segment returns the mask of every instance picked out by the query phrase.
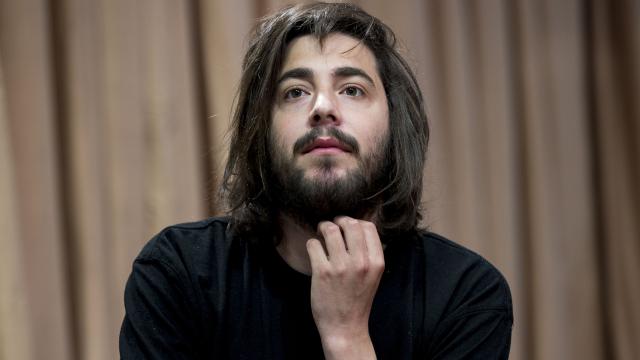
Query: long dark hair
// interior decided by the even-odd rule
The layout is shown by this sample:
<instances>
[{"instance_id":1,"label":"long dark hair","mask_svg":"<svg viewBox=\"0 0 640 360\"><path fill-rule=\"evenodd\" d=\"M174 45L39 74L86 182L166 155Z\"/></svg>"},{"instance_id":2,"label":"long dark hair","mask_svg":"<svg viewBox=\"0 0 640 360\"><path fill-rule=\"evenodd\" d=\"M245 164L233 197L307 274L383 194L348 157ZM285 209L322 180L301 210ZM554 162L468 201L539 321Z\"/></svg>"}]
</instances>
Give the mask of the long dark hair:
<instances>
[{"instance_id":1,"label":"long dark hair","mask_svg":"<svg viewBox=\"0 0 640 360\"><path fill-rule=\"evenodd\" d=\"M321 42L331 33L343 33L359 40L371 50L377 61L377 66L386 92L389 111L389 126L388 175L390 180L377 194L381 208L377 220L378 230L385 236L416 231L421 218L420 203L422 188L422 176L429 136L429 130L421 91L411 69L396 49L396 37L389 27L357 6L343 3L315 3L306 5L291 6L262 19L255 29L242 65L242 76L237 96L231 130L230 148L222 185L222 194L228 203L232 228L235 232L252 237L271 238L278 233L277 218L278 210L275 206L271 170L269 151L270 116L276 88L276 82L283 63L286 48L292 39L305 35L315 36Z\"/></svg>"}]
</instances>

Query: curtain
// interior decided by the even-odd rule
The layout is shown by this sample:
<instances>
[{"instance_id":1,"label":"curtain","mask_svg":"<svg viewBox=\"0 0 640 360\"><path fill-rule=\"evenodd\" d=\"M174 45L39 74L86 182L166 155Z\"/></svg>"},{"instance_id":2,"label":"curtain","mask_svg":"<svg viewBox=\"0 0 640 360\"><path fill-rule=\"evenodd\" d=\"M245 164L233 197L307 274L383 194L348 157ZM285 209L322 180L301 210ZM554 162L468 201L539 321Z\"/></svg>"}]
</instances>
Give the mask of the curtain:
<instances>
[{"instance_id":1,"label":"curtain","mask_svg":"<svg viewBox=\"0 0 640 360\"><path fill-rule=\"evenodd\" d=\"M124 311L122 296L132 261L147 240L165 226L221 213L217 192L228 139L226 134L249 32L256 19L288 3L280 0L139 0L0 0L0 229L0 359L117 359L117 339ZM511 285L515 315L511 359L639 359L640 350L640 174L640 0L397 0L360 0L359 5L391 26L399 37L401 50L415 71L425 95L432 133L424 182L424 225L484 255L501 270Z\"/></svg>"}]
</instances>

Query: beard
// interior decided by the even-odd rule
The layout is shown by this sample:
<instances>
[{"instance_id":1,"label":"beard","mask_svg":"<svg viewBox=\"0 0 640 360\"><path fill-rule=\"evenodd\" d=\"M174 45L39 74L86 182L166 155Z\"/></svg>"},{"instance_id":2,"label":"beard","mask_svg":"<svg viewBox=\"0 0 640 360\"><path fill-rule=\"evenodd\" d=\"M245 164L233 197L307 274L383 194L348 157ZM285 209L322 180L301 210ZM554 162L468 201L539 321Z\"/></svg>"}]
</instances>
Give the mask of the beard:
<instances>
[{"instance_id":1,"label":"beard","mask_svg":"<svg viewBox=\"0 0 640 360\"><path fill-rule=\"evenodd\" d=\"M280 144L272 137L270 143L270 151L272 162L271 180L274 185L272 201L278 210L291 218L301 226L314 230L320 221L331 221L338 216L348 216L358 219L374 216L381 205L381 194L387 182L387 170L389 141L386 133L376 140L371 153L361 156L356 139L331 126L331 128L314 128L293 145L293 157L285 155L286 147ZM337 160L331 156L321 156L312 163L314 174L309 177L305 176L305 170L295 165L296 156L305 145L312 142L319 136L326 134L349 146L352 151L347 155L356 157L357 166L341 176L336 175Z\"/></svg>"}]
</instances>

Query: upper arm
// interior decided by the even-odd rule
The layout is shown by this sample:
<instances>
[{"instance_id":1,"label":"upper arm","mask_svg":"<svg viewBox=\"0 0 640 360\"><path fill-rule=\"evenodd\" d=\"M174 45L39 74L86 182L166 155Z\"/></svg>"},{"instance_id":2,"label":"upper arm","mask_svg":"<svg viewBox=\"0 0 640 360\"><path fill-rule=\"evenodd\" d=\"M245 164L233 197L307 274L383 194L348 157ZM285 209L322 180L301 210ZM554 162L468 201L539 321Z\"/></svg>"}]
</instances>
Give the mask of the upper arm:
<instances>
[{"instance_id":1,"label":"upper arm","mask_svg":"<svg viewBox=\"0 0 640 360\"><path fill-rule=\"evenodd\" d=\"M470 312L444 321L437 335L438 341L431 350L431 354L429 358L441 360L468 359L480 359L484 360L495 359L508 359L509 355L512 324L513 320L509 310L505 308Z\"/></svg>"},{"instance_id":2,"label":"upper arm","mask_svg":"<svg viewBox=\"0 0 640 360\"><path fill-rule=\"evenodd\" d=\"M127 282L125 293L125 304L126 314L122 325L120 337L120 353L122 359L191 359L196 358L196 337L188 291L185 286L188 282L185 276L165 262L155 259L139 259L134 263L132 272Z\"/></svg>"},{"instance_id":3,"label":"upper arm","mask_svg":"<svg viewBox=\"0 0 640 360\"><path fill-rule=\"evenodd\" d=\"M510 347L513 319L511 295L506 281L499 272L491 266L484 271L479 270L479 281L469 284L468 291L465 291L458 308L451 312L438 324L430 351L430 358L442 360L467 359L480 359L484 360L497 359L508 359Z\"/></svg>"}]
</instances>

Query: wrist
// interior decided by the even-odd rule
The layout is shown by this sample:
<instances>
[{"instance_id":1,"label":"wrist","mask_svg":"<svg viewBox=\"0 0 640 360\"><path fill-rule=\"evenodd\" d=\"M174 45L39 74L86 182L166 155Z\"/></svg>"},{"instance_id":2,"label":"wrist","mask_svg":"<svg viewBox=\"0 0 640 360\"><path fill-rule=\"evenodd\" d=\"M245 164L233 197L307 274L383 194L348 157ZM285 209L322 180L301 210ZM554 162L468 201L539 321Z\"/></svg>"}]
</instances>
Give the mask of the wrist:
<instances>
[{"instance_id":1,"label":"wrist","mask_svg":"<svg viewBox=\"0 0 640 360\"><path fill-rule=\"evenodd\" d=\"M324 336L321 336L324 353L327 360L336 359L376 359L374 348L368 332L369 331L362 333L335 334L328 334Z\"/></svg>"}]
</instances>

